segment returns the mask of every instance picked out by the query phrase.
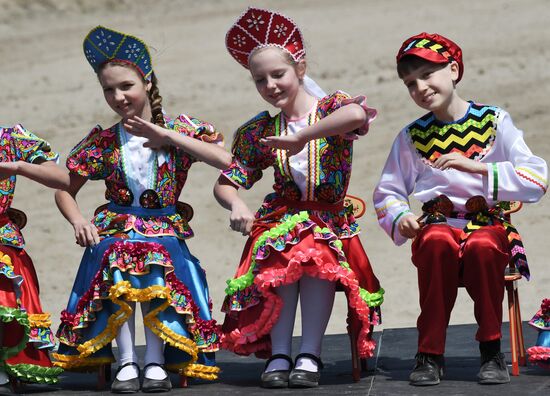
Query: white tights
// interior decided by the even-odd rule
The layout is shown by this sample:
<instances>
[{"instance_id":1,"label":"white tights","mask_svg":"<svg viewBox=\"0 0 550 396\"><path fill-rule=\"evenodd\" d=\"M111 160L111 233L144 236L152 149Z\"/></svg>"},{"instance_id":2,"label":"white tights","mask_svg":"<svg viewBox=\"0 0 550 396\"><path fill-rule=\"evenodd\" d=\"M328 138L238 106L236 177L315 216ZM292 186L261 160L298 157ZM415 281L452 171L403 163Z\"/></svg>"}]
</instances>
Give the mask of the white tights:
<instances>
[{"instance_id":1,"label":"white tights","mask_svg":"<svg viewBox=\"0 0 550 396\"><path fill-rule=\"evenodd\" d=\"M311 277L304 275L299 282L275 288L277 295L283 300L283 304L278 321L271 330L272 354L283 354L291 356L291 344L298 298L300 294L300 301L302 321L302 335L300 349L300 353L308 353L320 357L322 339L330 318L335 296L335 283L329 281ZM296 368L312 371L317 371L317 364L309 358L300 358L296 364ZM275 359L267 366L266 371L285 370L289 369L289 363L283 359Z\"/></svg>"},{"instance_id":2,"label":"white tights","mask_svg":"<svg viewBox=\"0 0 550 396\"><path fill-rule=\"evenodd\" d=\"M127 302L133 310L128 319L120 328L116 337L116 341L119 351L119 361L121 366L131 362L137 363L137 355L135 351L135 314L136 302ZM152 363L164 364L164 360L163 349L164 345L162 340L157 336L146 326L144 326L146 345L145 357L144 361L145 365ZM138 371L136 367L132 365L123 368L117 375L117 379L122 381L138 377ZM157 366L152 366L147 369L145 376L151 379L164 379L167 373L161 368ZM143 318L149 311L149 302L143 302L140 304Z\"/></svg>"}]
</instances>

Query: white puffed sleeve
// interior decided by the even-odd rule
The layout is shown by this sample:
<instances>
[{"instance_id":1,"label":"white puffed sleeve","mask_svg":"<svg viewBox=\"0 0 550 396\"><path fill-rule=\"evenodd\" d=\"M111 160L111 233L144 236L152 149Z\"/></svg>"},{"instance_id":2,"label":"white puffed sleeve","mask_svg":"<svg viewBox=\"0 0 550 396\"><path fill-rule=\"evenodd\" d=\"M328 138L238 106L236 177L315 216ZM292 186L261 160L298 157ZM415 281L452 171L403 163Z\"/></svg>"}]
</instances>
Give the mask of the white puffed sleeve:
<instances>
[{"instance_id":1,"label":"white puffed sleeve","mask_svg":"<svg viewBox=\"0 0 550 396\"><path fill-rule=\"evenodd\" d=\"M400 235L397 229L397 225L403 216L411 211L408 197L413 192L418 174L418 156L412 150L405 130L402 130L395 140L385 165L380 179L374 191L373 200L377 215L379 224L392 239L396 245L402 245L408 239Z\"/></svg>"},{"instance_id":2,"label":"white puffed sleeve","mask_svg":"<svg viewBox=\"0 0 550 396\"><path fill-rule=\"evenodd\" d=\"M548 174L547 164L543 159L534 155L526 144L523 138L523 132L515 127L509 114L501 110L497 122L497 140L504 157L502 161L488 163L487 190L488 197L495 201L509 201L536 202L546 193L548 186L547 178Z\"/></svg>"}]
</instances>

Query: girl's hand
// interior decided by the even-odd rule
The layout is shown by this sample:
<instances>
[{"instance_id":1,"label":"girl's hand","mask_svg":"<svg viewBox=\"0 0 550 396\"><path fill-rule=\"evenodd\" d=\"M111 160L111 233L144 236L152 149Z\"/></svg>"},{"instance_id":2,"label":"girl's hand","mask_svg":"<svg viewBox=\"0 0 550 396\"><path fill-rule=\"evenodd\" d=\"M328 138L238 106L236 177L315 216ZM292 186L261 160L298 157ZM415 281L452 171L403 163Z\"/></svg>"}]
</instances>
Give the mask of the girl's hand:
<instances>
[{"instance_id":1,"label":"girl's hand","mask_svg":"<svg viewBox=\"0 0 550 396\"><path fill-rule=\"evenodd\" d=\"M149 147L155 149L159 149L169 144L168 139L168 130L150 122L142 119L137 116L127 119L124 123L124 127L129 133L133 135L147 138L148 142L144 143L144 147Z\"/></svg>"},{"instance_id":2,"label":"girl's hand","mask_svg":"<svg viewBox=\"0 0 550 396\"><path fill-rule=\"evenodd\" d=\"M84 247L93 246L97 245L100 241L99 235L95 226L89 222L83 220L83 221L72 224L75 232L76 241L80 246Z\"/></svg>"},{"instance_id":3,"label":"girl's hand","mask_svg":"<svg viewBox=\"0 0 550 396\"><path fill-rule=\"evenodd\" d=\"M238 200L233 205L231 210L230 221L230 228L234 231L240 232L244 235L249 235L254 221L255 220L254 215L249 209L242 201Z\"/></svg>"},{"instance_id":4,"label":"girl's hand","mask_svg":"<svg viewBox=\"0 0 550 396\"><path fill-rule=\"evenodd\" d=\"M304 148L306 141L302 141L297 133L293 135L279 136L271 136L261 139L261 143L262 143L272 148L287 150L287 154L290 156L294 155L300 152Z\"/></svg>"},{"instance_id":5,"label":"girl's hand","mask_svg":"<svg viewBox=\"0 0 550 396\"><path fill-rule=\"evenodd\" d=\"M454 152L452 153L445 154L440 157L433 163L433 167L441 170L445 170L450 168L469 173L487 174L487 170L486 166L482 163L477 161L472 160L466 157L459 153Z\"/></svg>"},{"instance_id":6,"label":"girl's hand","mask_svg":"<svg viewBox=\"0 0 550 396\"><path fill-rule=\"evenodd\" d=\"M0 162L0 180L3 180L18 174L19 166L18 162Z\"/></svg>"},{"instance_id":7,"label":"girl's hand","mask_svg":"<svg viewBox=\"0 0 550 396\"><path fill-rule=\"evenodd\" d=\"M398 231L403 237L411 239L415 238L419 232L420 232L421 228L417 221L417 217L413 213L409 213L404 216L398 224Z\"/></svg>"}]
</instances>

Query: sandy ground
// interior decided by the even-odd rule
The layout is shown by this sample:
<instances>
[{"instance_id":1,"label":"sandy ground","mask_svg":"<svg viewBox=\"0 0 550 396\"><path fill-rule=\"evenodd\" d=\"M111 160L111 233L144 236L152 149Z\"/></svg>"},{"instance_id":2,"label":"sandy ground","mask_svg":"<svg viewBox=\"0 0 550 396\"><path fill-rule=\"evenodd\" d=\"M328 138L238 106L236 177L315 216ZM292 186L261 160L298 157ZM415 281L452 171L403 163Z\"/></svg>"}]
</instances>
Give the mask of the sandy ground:
<instances>
[{"instance_id":1,"label":"sandy ground","mask_svg":"<svg viewBox=\"0 0 550 396\"><path fill-rule=\"evenodd\" d=\"M458 89L464 98L501 106L509 111L534 153L550 160L549 116L550 78L547 18L550 6L546 0L506 1L501 0L424 2L407 0L365 1L309 1L284 0L253 2L257 5L277 9L295 19L304 33L308 50L309 72L329 93L339 88L353 94L365 94L380 113L368 136L357 143L350 192L368 201L368 212L360 220L363 242L386 293L383 311L385 328L414 326L419 311L415 269L410 263L410 243L397 249L378 226L370 198L393 139L401 127L423 113L409 98L406 89L395 74L395 54L404 38L422 31L439 32L458 42L464 50L465 76ZM81 50L82 40L90 29L99 24L137 34L153 47L154 64L167 112L173 114L184 112L213 122L230 143L234 128L269 105L262 102L245 70L231 59L224 46L225 32L249 2L230 0L204 1L58 0L30 1L0 0L0 90L1 94L0 121L4 126L19 122L49 140L62 157L62 165L70 149L97 123L107 127L117 120L104 101L100 87ZM30 218L24 233L40 278L43 307L52 313L53 327L57 329L60 312L65 306L83 250L75 244L72 229L55 208L53 192L21 178L18 185L14 206L25 211ZM236 269L245 238L228 230L228 213L215 203L211 191L218 172L201 163L193 167L181 199L193 205L196 214L191 224L197 235L188 243L207 271L217 319L223 319L220 310L225 282ZM535 313L542 297L549 297L550 272L546 271L548 261L550 202L546 197L540 204L526 206L513 220L524 237L533 276L529 283L522 281L520 290L524 319ZM103 182L89 182L79 195L79 203L86 216L91 217L94 208L103 203ZM451 323L473 323L472 303L464 290L460 292ZM345 298L339 295L327 332L345 333ZM253 190L242 194L254 209L273 184L269 171Z\"/></svg>"}]
</instances>

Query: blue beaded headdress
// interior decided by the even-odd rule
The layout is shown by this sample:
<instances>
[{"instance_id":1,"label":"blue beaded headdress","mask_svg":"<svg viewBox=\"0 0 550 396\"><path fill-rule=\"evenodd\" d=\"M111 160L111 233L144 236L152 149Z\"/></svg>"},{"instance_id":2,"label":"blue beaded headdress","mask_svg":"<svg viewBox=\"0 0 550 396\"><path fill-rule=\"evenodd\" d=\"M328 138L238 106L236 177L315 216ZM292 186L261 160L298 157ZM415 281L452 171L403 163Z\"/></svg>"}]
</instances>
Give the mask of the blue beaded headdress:
<instances>
[{"instance_id":1,"label":"blue beaded headdress","mask_svg":"<svg viewBox=\"0 0 550 396\"><path fill-rule=\"evenodd\" d=\"M83 47L86 58L96 73L97 73L100 66L109 61L116 60L133 64L146 80L150 80L152 72L152 63L150 54L147 46L143 41L136 37L112 30L101 26L97 26L89 32L84 41Z\"/></svg>"}]
</instances>

